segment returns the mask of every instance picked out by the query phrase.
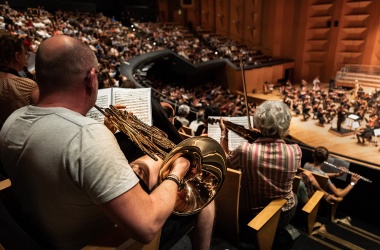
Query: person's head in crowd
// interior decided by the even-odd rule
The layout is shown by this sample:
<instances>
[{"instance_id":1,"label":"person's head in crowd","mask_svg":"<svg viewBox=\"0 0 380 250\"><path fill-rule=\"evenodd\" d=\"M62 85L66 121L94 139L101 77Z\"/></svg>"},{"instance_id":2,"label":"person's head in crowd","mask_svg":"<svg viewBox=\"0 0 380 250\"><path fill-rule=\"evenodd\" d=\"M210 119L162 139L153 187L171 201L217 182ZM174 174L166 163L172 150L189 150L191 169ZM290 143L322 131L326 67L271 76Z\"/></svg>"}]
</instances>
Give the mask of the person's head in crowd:
<instances>
[{"instance_id":1,"label":"person's head in crowd","mask_svg":"<svg viewBox=\"0 0 380 250\"><path fill-rule=\"evenodd\" d=\"M79 40L65 35L54 36L42 42L36 54L36 77L40 90L40 96L39 105L42 106L46 103L63 101L66 105L71 101L76 100L71 105L78 112L85 115L88 111L95 103L97 95L98 85L97 74L98 62L93 51Z\"/></svg>"},{"instance_id":2,"label":"person's head in crowd","mask_svg":"<svg viewBox=\"0 0 380 250\"><path fill-rule=\"evenodd\" d=\"M329 153L328 149L322 146L319 146L314 149L313 155L314 163L315 165L319 165L321 164L328 159Z\"/></svg>"},{"instance_id":3,"label":"person's head in crowd","mask_svg":"<svg viewBox=\"0 0 380 250\"><path fill-rule=\"evenodd\" d=\"M174 121L175 113L174 109L169 103L165 102L161 102L161 106L163 107L165 114L171 123L174 124Z\"/></svg>"},{"instance_id":4,"label":"person's head in crowd","mask_svg":"<svg viewBox=\"0 0 380 250\"><path fill-rule=\"evenodd\" d=\"M136 88L136 87L135 83L127 78L128 77L122 76L120 79L121 82L120 87L123 88Z\"/></svg>"},{"instance_id":5,"label":"person's head in crowd","mask_svg":"<svg viewBox=\"0 0 380 250\"><path fill-rule=\"evenodd\" d=\"M288 131L290 123L292 117L291 112L288 106L284 103L280 101L264 101L256 110L254 116L254 124L256 129L260 130L261 134L265 137L284 138Z\"/></svg>"},{"instance_id":6,"label":"person's head in crowd","mask_svg":"<svg viewBox=\"0 0 380 250\"><path fill-rule=\"evenodd\" d=\"M206 107L206 108L204 112L204 120L207 122L208 117L211 116L220 116L220 111L219 107L215 106L210 106Z\"/></svg>"},{"instance_id":7,"label":"person's head in crowd","mask_svg":"<svg viewBox=\"0 0 380 250\"><path fill-rule=\"evenodd\" d=\"M183 117L187 117L189 115L190 111L190 107L188 105L184 104L180 105L177 112L178 114L178 116Z\"/></svg>"},{"instance_id":8,"label":"person's head in crowd","mask_svg":"<svg viewBox=\"0 0 380 250\"><path fill-rule=\"evenodd\" d=\"M10 69L16 70L17 72L21 71L26 64L26 62L29 56L28 52L24 45L23 40L14 36L8 32L4 31L0 33L0 67L5 70Z\"/></svg>"}]
</instances>

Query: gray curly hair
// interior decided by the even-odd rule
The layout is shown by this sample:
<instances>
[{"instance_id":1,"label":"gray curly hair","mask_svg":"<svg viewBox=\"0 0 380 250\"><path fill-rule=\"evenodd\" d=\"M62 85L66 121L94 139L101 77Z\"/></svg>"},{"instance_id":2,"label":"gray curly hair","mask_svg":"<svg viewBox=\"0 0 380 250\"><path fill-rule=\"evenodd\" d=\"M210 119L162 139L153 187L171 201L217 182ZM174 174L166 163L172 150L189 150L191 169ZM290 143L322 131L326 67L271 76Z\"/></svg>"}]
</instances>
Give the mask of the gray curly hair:
<instances>
[{"instance_id":1,"label":"gray curly hair","mask_svg":"<svg viewBox=\"0 0 380 250\"><path fill-rule=\"evenodd\" d=\"M283 138L286 134L289 128L292 116L289 107L284 103L280 101L264 101L256 110L254 116L254 122L255 128L259 129L262 135L268 137L278 137Z\"/></svg>"}]
</instances>

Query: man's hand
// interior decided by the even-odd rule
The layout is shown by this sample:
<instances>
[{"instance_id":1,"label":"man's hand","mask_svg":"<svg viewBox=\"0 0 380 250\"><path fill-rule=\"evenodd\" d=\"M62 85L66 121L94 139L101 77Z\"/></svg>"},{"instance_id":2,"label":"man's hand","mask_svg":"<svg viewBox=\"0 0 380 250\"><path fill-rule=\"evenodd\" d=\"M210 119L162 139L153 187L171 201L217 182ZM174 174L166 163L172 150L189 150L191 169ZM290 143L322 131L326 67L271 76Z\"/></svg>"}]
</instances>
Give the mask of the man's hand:
<instances>
[{"instance_id":1,"label":"man's hand","mask_svg":"<svg viewBox=\"0 0 380 250\"><path fill-rule=\"evenodd\" d=\"M116 133L117 129L113 124L111 120L112 120L112 117L109 118L105 117L104 120L104 124L112 133ZM124 109L127 107L124 105L117 104L113 106L116 108L119 109Z\"/></svg>"},{"instance_id":2,"label":"man's hand","mask_svg":"<svg viewBox=\"0 0 380 250\"><path fill-rule=\"evenodd\" d=\"M182 180L182 179L185 175L189 169L190 167L190 161L183 157L179 157L172 163L172 167L173 166L171 171L170 174L173 174L179 177L180 180Z\"/></svg>"}]
</instances>

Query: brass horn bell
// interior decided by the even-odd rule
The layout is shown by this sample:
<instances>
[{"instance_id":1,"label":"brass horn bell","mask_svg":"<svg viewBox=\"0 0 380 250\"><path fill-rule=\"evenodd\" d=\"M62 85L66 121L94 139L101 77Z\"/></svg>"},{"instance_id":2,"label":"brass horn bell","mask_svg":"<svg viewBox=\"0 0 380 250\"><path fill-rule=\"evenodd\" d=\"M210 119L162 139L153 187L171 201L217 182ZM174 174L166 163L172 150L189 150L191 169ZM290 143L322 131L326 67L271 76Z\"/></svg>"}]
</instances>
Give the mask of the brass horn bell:
<instances>
[{"instance_id":1,"label":"brass horn bell","mask_svg":"<svg viewBox=\"0 0 380 250\"><path fill-rule=\"evenodd\" d=\"M177 158L182 156L186 158L190 161L190 168L182 180L179 188L175 207L173 213L179 215L190 215L198 212L210 203L216 196L222 186L226 173L226 158L224 150L219 143L210 137L200 136L186 139L180 143L173 149L169 153L165 158L159 173L159 184L166 178L171 170L171 165Z\"/></svg>"},{"instance_id":2,"label":"brass horn bell","mask_svg":"<svg viewBox=\"0 0 380 250\"><path fill-rule=\"evenodd\" d=\"M95 108L99 110L102 114L109 118L116 128L124 133L143 151L153 159L157 160L157 156L163 159L163 164L160 169L158 179L158 184L162 183L169 174L171 170L171 165L177 158L182 156L186 158L190 161L190 168L181 181L173 213L179 215L189 215L197 213L210 203L216 196L222 186L226 173L226 156L224 151L220 144L212 138L203 136L193 137L185 140L176 145L168 139L166 134L156 127L147 125L141 121L134 115L125 111L121 111L110 105L110 108L103 109L95 105ZM162 148L172 150L167 154Z\"/></svg>"}]
</instances>

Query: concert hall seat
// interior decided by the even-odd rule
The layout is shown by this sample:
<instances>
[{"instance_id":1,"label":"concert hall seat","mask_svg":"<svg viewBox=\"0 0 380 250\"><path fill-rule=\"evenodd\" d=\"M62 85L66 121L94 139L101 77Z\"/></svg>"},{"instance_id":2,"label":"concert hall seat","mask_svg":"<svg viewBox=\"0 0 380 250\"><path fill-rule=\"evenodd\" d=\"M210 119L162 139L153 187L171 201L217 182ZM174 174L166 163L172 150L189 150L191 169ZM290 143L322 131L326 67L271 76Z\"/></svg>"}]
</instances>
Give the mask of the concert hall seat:
<instances>
[{"instance_id":1,"label":"concert hall seat","mask_svg":"<svg viewBox=\"0 0 380 250\"><path fill-rule=\"evenodd\" d=\"M11 182L8 178L7 180L0 181L0 249L4 248L8 250L27 249L39 250L46 249L38 243L25 231L11 214L11 212L14 207L14 201L11 200L12 197ZM117 249L140 250L159 250L160 236L161 230L153 240L153 241L146 245L144 245L132 239L128 239L115 227L112 231L108 232L100 237L93 243L86 246L81 249L88 250L106 250Z\"/></svg>"},{"instance_id":2,"label":"concert hall seat","mask_svg":"<svg viewBox=\"0 0 380 250\"><path fill-rule=\"evenodd\" d=\"M192 136L193 133L191 128L186 126L182 126L179 130L179 132L185 133L187 135Z\"/></svg>"},{"instance_id":3,"label":"concert hall seat","mask_svg":"<svg viewBox=\"0 0 380 250\"><path fill-rule=\"evenodd\" d=\"M17 249L43 249L43 247L38 244L19 224L11 214L12 209L14 206L14 201L10 198L12 197L11 184L11 180L7 179L0 182L0 250L1 246L8 250Z\"/></svg>"},{"instance_id":4,"label":"concert hall seat","mask_svg":"<svg viewBox=\"0 0 380 250\"><path fill-rule=\"evenodd\" d=\"M215 229L215 233L231 244L239 248L240 243L239 236L239 201L240 195L241 175L240 171L228 168L224 183L215 200L216 210ZM254 233L252 236L258 249L271 249L276 232L282 206L286 203L285 199L273 200L270 204L269 204L256 216L248 223L248 226L253 229Z\"/></svg>"},{"instance_id":5,"label":"concert hall seat","mask_svg":"<svg viewBox=\"0 0 380 250\"><path fill-rule=\"evenodd\" d=\"M324 193L318 190L317 190L309 200L303 207L302 209L302 213L306 218L306 229L308 234L312 234L314 226L318 212L320 202L322 199L324 195Z\"/></svg>"},{"instance_id":6,"label":"concert hall seat","mask_svg":"<svg viewBox=\"0 0 380 250\"><path fill-rule=\"evenodd\" d=\"M313 175L322 189L325 190L327 190L328 183L328 179L329 179L327 176L321 175L310 171ZM331 210L330 219L332 222L335 218L335 214L336 216L337 209L339 202L335 202L334 204L328 206L331 206ZM302 168L298 169L301 171L309 171ZM312 201L314 205L318 205L315 202L317 201L315 200ZM309 204L307 210L311 209ZM309 216L313 216L315 215L311 215ZM318 200L322 200L322 197L321 199ZM318 194L317 198L319 196ZM307 205L306 203L305 207ZM311 210L309 211L312 212Z\"/></svg>"}]
</instances>

